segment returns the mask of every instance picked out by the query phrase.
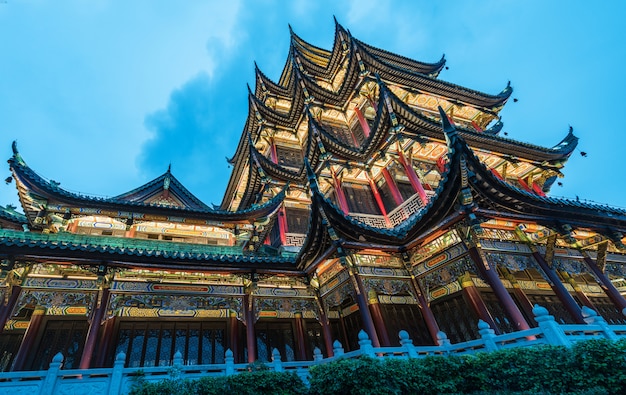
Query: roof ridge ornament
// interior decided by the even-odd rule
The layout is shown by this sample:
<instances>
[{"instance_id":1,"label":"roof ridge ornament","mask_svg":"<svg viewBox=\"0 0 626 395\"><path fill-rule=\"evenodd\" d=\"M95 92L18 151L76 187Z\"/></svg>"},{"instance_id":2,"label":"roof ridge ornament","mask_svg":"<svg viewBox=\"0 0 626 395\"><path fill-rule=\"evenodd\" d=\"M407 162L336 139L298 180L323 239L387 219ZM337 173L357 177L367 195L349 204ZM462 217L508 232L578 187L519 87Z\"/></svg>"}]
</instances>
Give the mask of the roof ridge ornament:
<instances>
[{"instance_id":1,"label":"roof ridge ornament","mask_svg":"<svg viewBox=\"0 0 626 395\"><path fill-rule=\"evenodd\" d=\"M19 152L17 146L17 140L12 141L12 145L13 157L18 164L22 165L26 165L25 161L24 161Z\"/></svg>"}]
</instances>

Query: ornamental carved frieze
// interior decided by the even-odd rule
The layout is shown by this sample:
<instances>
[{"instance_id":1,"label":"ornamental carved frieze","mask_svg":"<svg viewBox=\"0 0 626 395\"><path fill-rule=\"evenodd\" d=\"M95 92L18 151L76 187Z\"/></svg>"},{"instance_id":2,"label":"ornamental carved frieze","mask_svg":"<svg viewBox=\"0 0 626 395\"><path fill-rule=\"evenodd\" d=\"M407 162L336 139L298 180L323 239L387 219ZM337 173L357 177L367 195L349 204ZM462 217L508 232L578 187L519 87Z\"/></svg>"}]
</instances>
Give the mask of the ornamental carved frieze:
<instances>
[{"instance_id":1,"label":"ornamental carved frieze","mask_svg":"<svg viewBox=\"0 0 626 395\"><path fill-rule=\"evenodd\" d=\"M502 253L494 253L486 252L485 256L490 266L493 267L501 266L506 268L513 272L523 271L529 268L534 268L535 264L533 260L528 256L524 255L518 255Z\"/></svg>"},{"instance_id":2,"label":"ornamental carved frieze","mask_svg":"<svg viewBox=\"0 0 626 395\"><path fill-rule=\"evenodd\" d=\"M564 258L560 257L555 257L552 263L552 267L557 270L561 270L566 272L569 274L577 275L589 272L588 268L584 262L580 260Z\"/></svg>"},{"instance_id":3,"label":"ornamental carved frieze","mask_svg":"<svg viewBox=\"0 0 626 395\"><path fill-rule=\"evenodd\" d=\"M327 309L330 309L341 305L344 301L348 299L352 300L356 300L356 294L351 282L345 282L323 298L324 303Z\"/></svg>"},{"instance_id":4,"label":"ornamental carved frieze","mask_svg":"<svg viewBox=\"0 0 626 395\"><path fill-rule=\"evenodd\" d=\"M241 298L233 297L207 296L164 295L142 295L114 294L111 299L108 309L113 316L119 309L132 307L146 309L155 309L177 311L204 310L214 310L225 309L240 312L242 309L242 302Z\"/></svg>"},{"instance_id":5,"label":"ornamental carved frieze","mask_svg":"<svg viewBox=\"0 0 626 395\"><path fill-rule=\"evenodd\" d=\"M626 264L614 263L607 263L605 267L605 270L607 274L612 275L618 277L626 278Z\"/></svg>"},{"instance_id":6,"label":"ornamental carved frieze","mask_svg":"<svg viewBox=\"0 0 626 395\"><path fill-rule=\"evenodd\" d=\"M276 312L278 318L293 318L296 313L309 313L305 315L311 316L311 312L318 320L318 308L315 299L311 298L254 298L254 311L255 321L259 319L262 311Z\"/></svg>"},{"instance_id":7,"label":"ornamental carved frieze","mask_svg":"<svg viewBox=\"0 0 626 395\"><path fill-rule=\"evenodd\" d=\"M361 266L357 268L359 274L370 276L375 276L396 277L400 276L406 277L410 276L407 270L399 268L381 267L373 267Z\"/></svg>"},{"instance_id":8,"label":"ornamental carved frieze","mask_svg":"<svg viewBox=\"0 0 626 395\"><path fill-rule=\"evenodd\" d=\"M374 291L379 295L410 295L415 296L408 281L403 280L399 279L387 279L367 278L363 278L363 283L367 292Z\"/></svg>"},{"instance_id":9,"label":"ornamental carved frieze","mask_svg":"<svg viewBox=\"0 0 626 395\"><path fill-rule=\"evenodd\" d=\"M394 268L402 267L402 262L399 257L391 256L365 255L355 254L354 258L358 265L368 266L387 267L396 267Z\"/></svg>"},{"instance_id":10,"label":"ornamental carved frieze","mask_svg":"<svg viewBox=\"0 0 626 395\"><path fill-rule=\"evenodd\" d=\"M319 291L321 295L325 295L329 292L333 290L338 284L341 284L349 279L350 275L347 270L345 270L341 272L334 278L331 281L327 282L320 287Z\"/></svg>"},{"instance_id":11,"label":"ornamental carved frieze","mask_svg":"<svg viewBox=\"0 0 626 395\"><path fill-rule=\"evenodd\" d=\"M318 275L319 280L322 285L326 283L341 272L346 270L345 269L342 265L337 262L323 272L319 274Z\"/></svg>"},{"instance_id":12,"label":"ornamental carved frieze","mask_svg":"<svg viewBox=\"0 0 626 395\"><path fill-rule=\"evenodd\" d=\"M472 261L468 257L464 257L442 268L429 273L419 279L420 285L427 294L429 290L440 287L455 281L461 276L467 272L472 274L476 274L476 269Z\"/></svg>"},{"instance_id":13,"label":"ornamental carved frieze","mask_svg":"<svg viewBox=\"0 0 626 395\"><path fill-rule=\"evenodd\" d=\"M43 307L57 311L73 307L84 307L84 311L88 316L93 306L96 294L95 292L78 292L56 291L44 291L26 290L21 293L18 303L16 311L24 307Z\"/></svg>"}]
</instances>

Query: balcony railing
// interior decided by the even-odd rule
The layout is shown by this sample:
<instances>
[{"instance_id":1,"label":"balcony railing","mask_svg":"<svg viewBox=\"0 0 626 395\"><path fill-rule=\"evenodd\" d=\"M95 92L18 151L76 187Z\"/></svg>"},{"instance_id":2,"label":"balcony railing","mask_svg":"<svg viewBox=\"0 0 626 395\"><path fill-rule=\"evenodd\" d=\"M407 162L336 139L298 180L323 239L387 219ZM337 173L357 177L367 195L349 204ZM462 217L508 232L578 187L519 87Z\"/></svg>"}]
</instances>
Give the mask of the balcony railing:
<instances>
[{"instance_id":1,"label":"balcony railing","mask_svg":"<svg viewBox=\"0 0 626 395\"><path fill-rule=\"evenodd\" d=\"M415 194L387 214L388 222L383 215L377 215L358 213L348 213L351 217L370 226L380 228L392 228L400 224L414 214L420 211L425 206L418 194ZM436 194L432 191L425 191L429 199Z\"/></svg>"}]
</instances>

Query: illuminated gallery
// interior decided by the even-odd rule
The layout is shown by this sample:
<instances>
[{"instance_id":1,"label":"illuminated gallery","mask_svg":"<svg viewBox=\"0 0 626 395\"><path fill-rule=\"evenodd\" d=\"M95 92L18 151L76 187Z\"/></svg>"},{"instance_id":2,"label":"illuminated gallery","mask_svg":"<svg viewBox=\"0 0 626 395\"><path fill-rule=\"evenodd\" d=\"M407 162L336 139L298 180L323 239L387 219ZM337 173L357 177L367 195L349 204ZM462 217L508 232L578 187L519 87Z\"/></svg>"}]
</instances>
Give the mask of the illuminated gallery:
<instances>
[{"instance_id":1,"label":"illuminated gallery","mask_svg":"<svg viewBox=\"0 0 626 395\"><path fill-rule=\"evenodd\" d=\"M45 179L27 165L30 147L14 145L9 165L24 215L9 206L0 210L0 371L46 370L55 354L63 353L65 369L113 366L114 357L123 351L128 367L169 366L178 350L186 364L224 363L225 349L233 350L235 362L268 361L276 347L285 361L312 360L316 346L329 357L337 338L347 351L358 349L358 332L364 328L375 347L398 345L398 330L406 330L416 345L436 345L440 330L454 343L479 338L477 320L484 320L498 335L535 327L532 305L543 305L559 323L584 323L580 307L591 307L612 324L624 324L626 280L626 211L616 208L547 196L578 142L571 129L551 148L507 139L498 115L513 91L508 85L498 94L487 94L438 79L446 60L423 63L365 44L337 24L331 51L311 45L293 33L286 64L277 83L257 69L255 85L249 94L249 112L236 150L229 160L233 170L219 208L200 202L168 169L164 174L132 190L110 198L91 197L64 190L58 182Z\"/></svg>"}]
</instances>

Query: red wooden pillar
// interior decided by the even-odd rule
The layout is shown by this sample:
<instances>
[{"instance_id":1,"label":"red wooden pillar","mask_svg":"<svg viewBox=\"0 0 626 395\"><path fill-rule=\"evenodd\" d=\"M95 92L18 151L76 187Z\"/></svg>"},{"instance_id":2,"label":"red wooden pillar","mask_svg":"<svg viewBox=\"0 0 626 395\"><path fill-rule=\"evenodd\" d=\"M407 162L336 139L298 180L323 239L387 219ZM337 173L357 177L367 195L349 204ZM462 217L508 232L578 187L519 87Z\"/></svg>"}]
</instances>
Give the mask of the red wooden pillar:
<instances>
[{"instance_id":1,"label":"red wooden pillar","mask_svg":"<svg viewBox=\"0 0 626 395\"><path fill-rule=\"evenodd\" d=\"M386 347L392 346L387 332L379 302L376 292L372 290L368 294L369 306L373 321L380 340L381 346Z\"/></svg>"},{"instance_id":2,"label":"red wooden pillar","mask_svg":"<svg viewBox=\"0 0 626 395\"><path fill-rule=\"evenodd\" d=\"M369 137L370 133L371 133L369 125L360 109L361 108L355 107L354 109L361 127L366 138Z\"/></svg>"},{"instance_id":3,"label":"red wooden pillar","mask_svg":"<svg viewBox=\"0 0 626 395\"><path fill-rule=\"evenodd\" d=\"M424 205L428 204L428 198L420 180L412 166L406 159L401 147L398 143L398 147L399 159L400 163L403 167L408 178L415 192L418 193Z\"/></svg>"},{"instance_id":4,"label":"red wooden pillar","mask_svg":"<svg viewBox=\"0 0 626 395\"><path fill-rule=\"evenodd\" d=\"M340 182L331 166L330 169L332 176L333 180L333 184L337 198L338 203L340 208L344 214L349 214L349 206Z\"/></svg>"},{"instance_id":5,"label":"red wooden pillar","mask_svg":"<svg viewBox=\"0 0 626 395\"><path fill-rule=\"evenodd\" d=\"M303 361L307 360L306 349L306 339L305 335L304 324L302 314L298 312L294 314L295 323L296 345L296 356L297 360Z\"/></svg>"},{"instance_id":6,"label":"red wooden pillar","mask_svg":"<svg viewBox=\"0 0 626 395\"><path fill-rule=\"evenodd\" d=\"M14 371L24 370L27 358L35 352L34 348L38 333L47 309L37 306L32 315L27 329L15 358L12 369Z\"/></svg>"},{"instance_id":7,"label":"red wooden pillar","mask_svg":"<svg viewBox=\"0 0 626 395\"><path fill-rule=\"evenodd\" d=\"M474 263L481 275L488 283L496 295L496 296L513 322L517 330L525 330L530 328L523 315L511 296L502 283L495 269L490 267L478 250L478 248L474 246L469 248L469 254Z\"/></svg>"},{"instance_id":8,"label":"red wooden pillar","mask_svg":"<svg viewBox=\"0 0 626 395\"><path fill-rule=\"evenodd\" d=\"M592 272L598 278L600 282L600 286L606 294L611 300L618 309L624 313L626 308L626 300L615 287L608 277L600 269L596 264L587 254L583 253L583 257L585 262Z\"/></svg>"},{"instance_id":9,"label":"red wooden pillar","mask_svg":"<svg viewBox=\"0 0 626 395\"><path fill-rule=\"evenodd\" d=\"M93 311L80 362L79 369L90 369L92 358L103 316L106 311L110 294L108 288L104 288L100 296L100 300L95 301L96 305Z\"/></svg>"},{"instance_id":10,"label":"red wooden pillar","mask_svg":"<svg viewBox=\"0 0 626 395\"><path fill-rule=\"evenodd\" d=\"M352 280L356 295L357 303L365 330L371 340L374 347L380 347L381 345L377 331L367 303L364 288L360 276L351 269L349 272Z\"/></svg>"},{"instance_id":11,"label":"red wooden pillar","mask_svg":"<svg viewBox=\"0 0 626 395\"><path fill-rule=\"evenodd\" d=\"M464 275L459 278L463 293L467 298L472 308L478 317L485 322L494 330L496 334L501 334L501 332L487 308L478 290L475 286L470 275L467 271Z\"/></svg>"},{"instance_id":12,"label":"red wooden pillar","mask_svg":"<svg viewBox=\"0 0 626 395\"><path fill-rule=\"evenodd\" d=\"M515 296L521 308L527 317L535 317L532 311L533 307L531 302L525 293L520 286L513 274L509 270L505 268L500 268L503 272L506 279L510 282Z\"/></svg>"},{"instance_id":13,"label":"red wooden pillar","mask_svg":"<svg viewBox=\"0 0 626 395\"><path fill-rule=\"evenodd\" d=\"M556 273L548 264L540 253L534 247L532 254L539 266L548 278L551 287L557 296L577 324L586 324L581 313L581 309L567 289L565 287Z\"/></svg>"},{"instance_id":14,"label":"red wooden pillar","mask_svg":"<svg viewBox=\"0 0 626 395\"><path fill-rule=\"evenodd\" d=\"M253 363L256 359L256 338L254 326L254 318L253 299L251 294L245 294L243 299L246 318L246 331L247 353L247 357L248 363Z\"/></svg>"},{"instance_id":15,"label":"red wooden pillar","mask_svg":"<svg viewBox=\"0 0 626 395\"><path fill-rule=\"evenodd\" d=\"M100 342L98 348L98 353L95 366L98 367L105 367L107 363L107 356L111 352L115 352L115 348L113 342L115 331L117 318L114 316L109 318L103 323L103 327L101 331L100 338ZM115 359L116 355L113 355L113 359Z\"/></svg>"},{"instance_id":16,"label":"red wooden pillar","mask_svg":"<svg viewBox=\"0 0 626 395\"><path fill-rule=\"evenodd\" d=\"M373 180L370 176L368 171L365 171L370 187L370 188L375 198L377 205L383 216L385 220L386 225L391 228L391 223L389 219L381 197L378 188Z\"/></svg>"},{"instance_id":17,"label":"red wooden pillar","mask_svg":"<svg viewBox=\"0 0 626 395\"><path fill-rule=\"evenodd\" d=\"M332 334L330 328L329 320L325 310L318 298L319 320L322 330L324 344L327 353L327 357L330 357L334 356L332 342L333 344Z\"/></svg>"},{"instance_id":18,"label":"red wooden pillar","mask_svg":"<svg viewBox=\"0 0 626 395\"><path fill-rule=\"evenodd\" d=\"M404 202L404 201L395 181L393 177L389 172L386 167L382 167L382 174L391 192L394 201L398 206Z\"/></svg>"},{"instance_id":19,"label":"red wooden pillar","mask_svg":"<svg viewBox=\"0 0 626 395\"><path fill-rule=\"evenodd\" d=\"M427 298L424 294L411 268L410 259L407 253L402 260L405 269L410 275L412 285L418 301L421 312L432 340L436 346L438 343L438 339L437 335L440 329L433 313L427 300Z\"/></svg>"},{"instance_id":20,"label":"red wooden pillar","mask_svg":"<svg viewBox=\"0 0 626 395\"><path fill-rule=\"evenodd\" d=\"M284 206L281 206L278 215L278 224L280 237L281 245L286 245L286 236L287 228L286 215ZM271 142L271 148L270 153L271 159L273 163L278 164L278 157L277 153L276 146L273 140Z\"/></svg>"},{"instance_id":21,"label":"red wooden pillar","mask_svg":"<svg viewBox=\"0 0 626 395\"><path fill-rule=\"evenodd\" d=\"M21 292L21 286L17 285L13 285L11 288L11 294L8 301L6 305L3 305L0 311L0 334L2 333L7 322L11 317L13 310L14 310Z\"/></svg>"},{"instance_id":22,"label":"red wooden pillar","mask_svg":"<svg viewBox=\"0 0 626 395\"><path fill-rule=\"evenodd\" d=\"M587 296L583 291L580 286L570 274L562 270L558 272L562 278L571 285L574 290L579 301L585 306L597 312L598 310Z\"/></svg>"},{"instance_id":23,"label":"red wooden pillar","mask_svg":"<svg viewBox=\"0 0 626 395\"><path fill-rule=\"evenodd\" d=\"M229 314L229 347L232 352L236 362L238 362L239 356L238 350L239 336L239 323L236 312L231 311Z\"/></svg>"}]
</instances>

